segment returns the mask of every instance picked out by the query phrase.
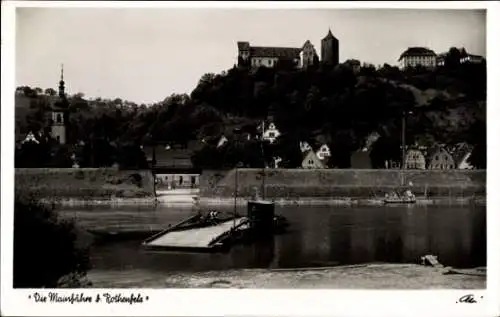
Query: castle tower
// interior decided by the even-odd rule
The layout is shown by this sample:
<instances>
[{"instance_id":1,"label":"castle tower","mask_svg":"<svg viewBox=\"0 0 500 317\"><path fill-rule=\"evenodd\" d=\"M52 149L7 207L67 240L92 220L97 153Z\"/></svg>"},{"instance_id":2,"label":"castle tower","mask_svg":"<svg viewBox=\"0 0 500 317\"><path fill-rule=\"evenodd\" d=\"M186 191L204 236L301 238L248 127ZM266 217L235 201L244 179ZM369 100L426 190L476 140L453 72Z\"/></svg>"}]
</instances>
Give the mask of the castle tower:
<instances>
[{"instance_id":1,"label":"castle tower","mask_svg":"<svg viewBox=\"0 0 500 317\"><path fill-rule=\"evenodd\" d=\"M321 61L328 64L335 66L339 64L339 43L338 39L334 37L330 29L327 36L321 40Z\"/></svg>"},{"instance_id":2,"label":"castle tower","mask_svg":"<svg viewBox=\"0 0 500 317\"><path fill-rule=\"evenodd\" d=\"M249 65L250 55L250 46L249 42L237 42L238 50L238 66L242 66Z\"/></svg>"},{"instance_id":3,"label":"castle tower","mask_svg":"<svg viewBox=\"0 0 500 317\"><path fill-rule=\"evenodd\" d=\"M65 89L64 74L63 66L61 64L61 78L59 82L59 95L57 99L52 103L51 112L51 136L60 144L65 144L67 140L66 139L66 132L67 110L67 101L65 93Z\"/></svg>"}]
</instances>

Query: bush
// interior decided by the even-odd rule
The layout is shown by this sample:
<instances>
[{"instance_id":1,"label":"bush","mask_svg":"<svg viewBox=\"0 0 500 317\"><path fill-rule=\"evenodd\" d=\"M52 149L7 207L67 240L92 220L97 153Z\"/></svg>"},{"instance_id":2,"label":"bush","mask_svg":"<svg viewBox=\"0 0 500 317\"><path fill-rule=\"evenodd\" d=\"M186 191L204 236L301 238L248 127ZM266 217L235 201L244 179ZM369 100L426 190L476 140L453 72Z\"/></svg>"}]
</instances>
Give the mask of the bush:
<instances>
[{"instance_id":1,"label":"bush","mask_svg":"<svg viewBox=\"0 0 500 317\"><path fill-rule=\"evenodd\" d=\"M117 185L119 185L123 183L123 180L121 178L110 176L110 177L106 179L106 182L110 184Z\"/></svg>"},{"instance_id":2,"label":"bush","mask_svg":"<svg viewBox=\"0 0 500 317\"><path fill-rule=\"evenodd\" d=\"M85 176L84 172L79 170L80 171L76 171L75 174L75 178L81 180L82 180L86 177Z\"/></svg>"},{"instance_id":3,"label":"bush","mask_svg":"<svg viewBox=\"0 0 500 317\"><path fill-rule=\"evenodd\" d=\"M142 186L142 176L138 173L134 173L129 176L129 178L130 182L134 185L141 188Z\"/></svg>"},{"instance_id":4,"label":"bush","mask_svg":"<svg viewBox=\"0 0 500 317\"><path fill-rule=\"evenodd\" d=\"M90 267L88 249L89 243L80 241L81 236L72 221L60 220L53 209L41 204L32 197L16 192L14 212L14 257L13 282L14 288L51 288L60 286L59 281L68 275L75 274L83 276Z\"/></svg>"}]
</instances>

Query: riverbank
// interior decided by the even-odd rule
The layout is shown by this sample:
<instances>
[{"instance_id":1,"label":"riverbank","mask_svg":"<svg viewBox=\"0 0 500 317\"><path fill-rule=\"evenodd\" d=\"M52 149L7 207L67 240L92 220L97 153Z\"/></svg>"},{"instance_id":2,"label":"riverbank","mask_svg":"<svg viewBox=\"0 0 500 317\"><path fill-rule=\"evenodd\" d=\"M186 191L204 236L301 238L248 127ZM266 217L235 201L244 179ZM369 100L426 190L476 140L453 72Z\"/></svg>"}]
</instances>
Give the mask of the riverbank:
<instances>
[{"instance_id":1,"label":"riverbank","mask_svg":"<svg viewBox=\"0 0 500 317\"><path fill-rule=\"evenodd\" d=\"M58 207L80 207L103 206L117 207L122 206L154 206L158 204L158 202L155 197L149 197L145 198L116 198L102 199L88 198L84 199L72 198L54 198L52 199L44 198L39 199L42 203L54 205Z\"/></svg>"},{"instance_id":2,"label":"riverbank","mask_svg":"<svg viewBox=\"0 0 500 317\"><path fill-rule=\"evenodd\" d=\"M136 198L87 199L64 198L52 199L41 199L42 203L53 204L58 207L81 207L104 206L117 207L140 206L158 206L184 209L218 207L228 207L236 205L245 207L249 199L243 198L238 198L235 203L234 198L195 198L191 197L182 197L175 199L164 200L160 197ZM282 198L276 199L270 198L277 206L378 206L400 206L403 204L385 204L383 199L363 199L341 198L332 198L303 197L295 199L286 199ZM486 197L462 198L443 197L431 199L417 199L416 203L412 204L407 204L407 206L463 206L471 204L481 206L486 206Z\"/></svg>"},{"instance_id":3,"label":"riverbank","mask_svg":"<svg viewBox=\"0 0 500 317\"><path fill-rule=\"evenodd\" d=\"M245 288L249 289L256 288L278 289L285 288L319 289L323 288L334 289L484 289L486 285L486 273L484 269L470 270L464 270L460 273L447 274L441 269L415 264L363 264L356 265L320 268L290 269L248 269L221 271L192 272L169 274L141 270L109 271L96 270L88 272L88 277L92 282L92 287L101 288Z\"/></svg>"},{"instance_id":4,"label":"riverbank","mask_svg":"<svg viewBox=\"0 0 500 317\"><path fill-rule=\"evenodd\" d=\"M390 191L403 189L408 185L417 197L417 204L438 205L460 205L485 201L486 193L486 170L382 170L298 169L243 169L220 171L203 171L200 177L200 189L195 192L191 189L180 192L155 189L153 175L150 170L126 171L110 168L101 169L16 169L15 182L16 190L32 193L45 201L64 206L81 206L104 205L120 206L135 205L153 205L158 204L175 207L190 207L195 203L205 206L224 205L234 204L234 194L238 197L237 204L242 204L257 194L273 199L277 205L380 205L385 194Z\"/></svg>"},{"instance_id":5,"label":"riverbank","mask_svg":"<svg viewBox=\"0 0 500 317\"><path fill-rule=\"evenodd\" d=\"M155 198L153 176L150 170L121 170L114 168L26 168L22 169L15 169L15 190L27 193L46 200L53 197L55 198L49 200L57 200L70 202L85 201L105 201L114 202L125 201L129 202L139 199L147 200Z\"/></svg>"},{"instance_id":6,"label":"riverbank","mask_svg":"<svg viewBox=\"0 0 500 317\"><path fill-rule=\"evenodd\" d=\"M389 207L394 206L400 206L405 205L410 207L415 205L422 206L430 205L445 206L461 206L473 204L473 205L486 206L486 197L459 198L449 197L437 197L433 199L418 198L415 204L385 204L383 198L375 199L358 199L346 197L347 198L313 197L301 197L296 199L276 198L268 198L279 206L363 206L385 206ZM231 206L235 204L238 206L245 206L248 201L246 198L236 198L236 202L234 198L209 198L201 197L199 203L202 206Z\"/></svg>"},{"instance_id":7,"label":"riverbank","mask_svg":"<svg viewBox=\"0 0 500 317\"><path fill-rule=\"evenodd\" d=\"M327 169L235 169L224 171L204 171L200 180L200 195L201 199L228 198L234 197L235 191L238 197L250 199L256 192L263 196L287 200L302 200L306 197L322 200L345 200L344 196L354 200L366 200L375 197L384 197L385 193L394 190L400 190L410 187L417 197L424 197L431 200L444 198L457 199L467 199L486 196L486 170L383 170Z\"/></svg>"}]
</instances>

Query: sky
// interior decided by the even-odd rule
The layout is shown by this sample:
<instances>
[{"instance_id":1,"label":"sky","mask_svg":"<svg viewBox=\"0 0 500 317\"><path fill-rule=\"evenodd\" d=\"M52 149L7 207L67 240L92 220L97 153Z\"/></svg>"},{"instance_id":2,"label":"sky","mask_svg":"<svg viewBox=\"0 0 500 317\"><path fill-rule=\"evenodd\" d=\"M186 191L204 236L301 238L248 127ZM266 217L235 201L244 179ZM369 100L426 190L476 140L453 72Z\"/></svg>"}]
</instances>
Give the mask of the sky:
<instances>
[{"instance_id":1,"label":"sky","mask_svg":"<svg viewBox=\"0 0 500 317\"><path fill-rule=\"evenodd\" d=\"M16 60L15 85L57 89L60 73L60 65L64 63L64 70L67 92L71 94L82 92L88 98L117 98L147 104L160 101L173 93L191 93L201 76L206 73L219 73L232 67L237 61L237 41L247 41L256 46L300 47L309 39L320 54L320 40L331 30L339 40L341 62L351 58L377 65L387 64L396 65L401 53L410 46L425 46L440 54L453 46L466 48L469 53L486 56L486 10L414 9L267 9L111 8L16 8Z\"/></svg>"}]
</instances>

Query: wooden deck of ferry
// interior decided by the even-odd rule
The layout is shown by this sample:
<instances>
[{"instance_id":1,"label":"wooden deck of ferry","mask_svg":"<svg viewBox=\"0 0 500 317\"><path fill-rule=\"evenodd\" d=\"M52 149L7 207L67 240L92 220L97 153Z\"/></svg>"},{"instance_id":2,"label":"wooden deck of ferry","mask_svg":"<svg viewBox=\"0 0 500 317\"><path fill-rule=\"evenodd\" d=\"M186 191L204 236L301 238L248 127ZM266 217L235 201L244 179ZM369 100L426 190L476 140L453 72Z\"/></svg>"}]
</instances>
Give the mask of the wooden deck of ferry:
<instances>
[{"instance_id":1,"label":"wooden deck of ferry","mask_svg":"<svg viewBox=\"0 0 500 317\"><path fill-rule=\"evenodd\" d=\"M188 226L183 228L183 226L193 220L193 217L187 220L161 232L145 240L142 245L147 249L154 251L168 251L215 252L225 248L224 239L229 238L235 229L245 229L248 225L248 217L238 217L226 220L217 224L206 226Z\"/></svg>"}]
</instances>

